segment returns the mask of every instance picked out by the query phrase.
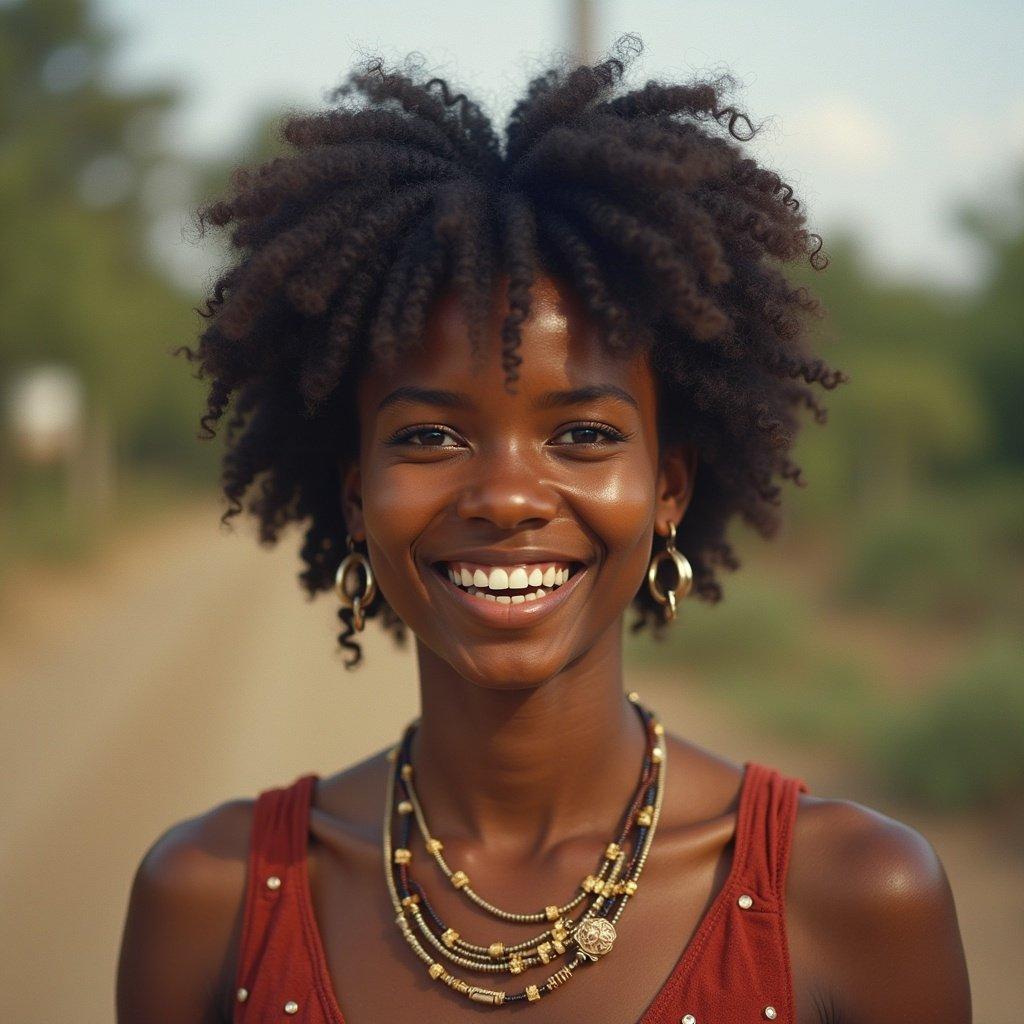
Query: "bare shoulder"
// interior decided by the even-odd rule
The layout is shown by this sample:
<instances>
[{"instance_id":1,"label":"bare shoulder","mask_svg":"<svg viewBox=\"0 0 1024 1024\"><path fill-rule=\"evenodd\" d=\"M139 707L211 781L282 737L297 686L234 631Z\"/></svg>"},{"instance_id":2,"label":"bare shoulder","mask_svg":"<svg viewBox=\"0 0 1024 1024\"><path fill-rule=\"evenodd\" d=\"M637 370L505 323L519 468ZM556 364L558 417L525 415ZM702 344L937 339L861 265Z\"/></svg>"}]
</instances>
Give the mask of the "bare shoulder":
<instances>
[{"instance_id":1,"label":"bare shoulder","mask_svg":"<svg viewBox=\"0 0 1024 1024\"><path fill-rule=\"evenodd\" d=\"M821 1018L832 1024L918 1024L969 1024L971 1017L969 982L953 896L942 861L930 841L913 827L854 801L800 794L786 885L787 918L792 946L800 945L806 974L820 981ZM794 972L799 956L794 948Z\"/></svg>"},{"instance_id":2,"label":"bare shoulder","mask_svg":"<svg viewBox=\"0 0 1024 1024\"><path fill-rule=\"evenodd\" d=\"M233 799L177 823L161 834L144 854L134 876L122 938L117 979L118 1024L157 1020L210 1023L225 1021L224 996L230 986L244 903L245 879L254 799Z\"/></svg>"}]
</instances>

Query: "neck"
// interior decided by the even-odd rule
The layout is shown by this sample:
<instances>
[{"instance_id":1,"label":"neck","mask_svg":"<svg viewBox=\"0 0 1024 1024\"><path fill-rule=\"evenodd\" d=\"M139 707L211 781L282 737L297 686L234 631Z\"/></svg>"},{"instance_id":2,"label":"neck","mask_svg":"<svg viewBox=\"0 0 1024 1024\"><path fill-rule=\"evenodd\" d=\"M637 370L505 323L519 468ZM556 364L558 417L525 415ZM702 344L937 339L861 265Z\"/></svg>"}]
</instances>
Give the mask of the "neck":
<instances>
[{"instance_id":1,"label":"neck","mask_svg":"<svg viewBox=\"0 0 1024 1024\"><path fill-rule=\"evenodd\" d=\"M535 852L571 835L610 829L635 790L646 742L640 719L623 694L621 630L618 622L585 655L535 689L491 690L470 683L422 645L417 645L422 714L411 752L418 788L432 833L442 837L460 838L508 851Z\"/></svg>"}]
</instances>

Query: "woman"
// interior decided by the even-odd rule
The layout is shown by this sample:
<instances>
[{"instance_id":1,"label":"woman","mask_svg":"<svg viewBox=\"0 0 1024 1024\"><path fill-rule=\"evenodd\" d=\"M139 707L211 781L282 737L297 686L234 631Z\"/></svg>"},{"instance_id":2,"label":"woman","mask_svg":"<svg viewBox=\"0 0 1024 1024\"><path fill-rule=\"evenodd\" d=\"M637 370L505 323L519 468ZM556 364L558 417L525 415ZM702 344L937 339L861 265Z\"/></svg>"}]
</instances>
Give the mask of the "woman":
<instances>
[{"instance_id":1,"label":"woman","mask_svg":"<svg viewBox=\"0 0 1024 1024\"><path fill-rule=\"evenodd\" d=\"M952 896L939 858L921 834L862 805L810 795L803 781L751 761L739 766L667 731L622 678L622 615L635 608L634 628L662 635L684 596L719 600L718 568L738 566L723 532L736 513L770 537L781 479L801 480L789 452L802 406L825 419L809 384L832 388L846 378L809 354L803 320L818 304L778 268L801 257L825 266L791 189L736 145L753 135L745 116L720 101L726 80L615 91L637 42L626 36L607 62L541 75L512 113L503 145L478 107L437 79L422 84L371 61L336 93L362 101L287 120L282 133L296 152L234 177L235 194L202 210L201 222L229 226L240 257L215 285L198 351L185 350L211 381L204 426L209 434L231 404L223 480L231 517L259 477L250 507L269 542L289 520L307 520L301 580L311 594L336 586L349 666L361 661L358 633L375 617L399 639L415 634L422 712L391 748L323 780L309 774L250 800L232 800L168 830L145 855L134 882L117 979L120 1024L212 1021L470 1021L486 1010L526 1014L531 1021L715 1024L766 1019L803 1024L963 1024L970 1019L968 983Z\"/></svg>"}]
</instances>

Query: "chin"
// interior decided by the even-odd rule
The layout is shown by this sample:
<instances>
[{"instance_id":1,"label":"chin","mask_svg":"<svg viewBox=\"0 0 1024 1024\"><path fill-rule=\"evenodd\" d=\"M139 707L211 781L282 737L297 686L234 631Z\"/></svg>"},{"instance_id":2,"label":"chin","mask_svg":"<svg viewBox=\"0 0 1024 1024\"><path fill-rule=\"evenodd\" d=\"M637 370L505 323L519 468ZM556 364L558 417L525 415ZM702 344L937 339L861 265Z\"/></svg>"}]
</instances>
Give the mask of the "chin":
<instances>
[{"instance_id":1,"label":"chin","mask_svg":"<svg viewBox=\"0 0 1024 1024\"><path fill-rule=\"evenodd\" d=\"M481 689L496 691L528 691L538 688L564 670L576 658L570 654L559 656L540 657L526 649L518 656L511 656L506 644L505 649L451 652L436 652L443 658L466 680Z\"/></svg>"}]
</instances>

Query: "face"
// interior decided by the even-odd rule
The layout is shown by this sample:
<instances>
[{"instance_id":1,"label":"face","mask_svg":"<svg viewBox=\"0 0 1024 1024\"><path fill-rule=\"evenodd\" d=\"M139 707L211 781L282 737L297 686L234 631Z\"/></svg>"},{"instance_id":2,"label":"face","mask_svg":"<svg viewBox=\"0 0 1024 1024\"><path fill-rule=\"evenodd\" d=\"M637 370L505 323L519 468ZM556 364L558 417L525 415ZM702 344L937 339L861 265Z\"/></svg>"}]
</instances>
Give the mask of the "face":
<instances>
[{"instance_id":1,"label":"face","mask_svg":"<svg viewBox=\"0 0 1024 1024\"><path fill-rule=\"evenodd\" d=\"M532 316L523 326L516 394L506 392L500 352L500 326L506 312L504 281L499 281L484 353L473 362L467 327L455 294L443 292L430 310L423 345L393 370L369 369L357 387L360 459L345 468L343 497L347 525L354 539L364 540L382 594L419 640L466 679L482 687L510 689L539 686L621 629L621 616L645 579L654 531L667 536L669 521L679 523L691 493L695 453L689 449L658 450L656 382L645 355L627 358L604 354L594 322L568 284L544 275L534 283Z\"/></svg>"}]
</instances>

